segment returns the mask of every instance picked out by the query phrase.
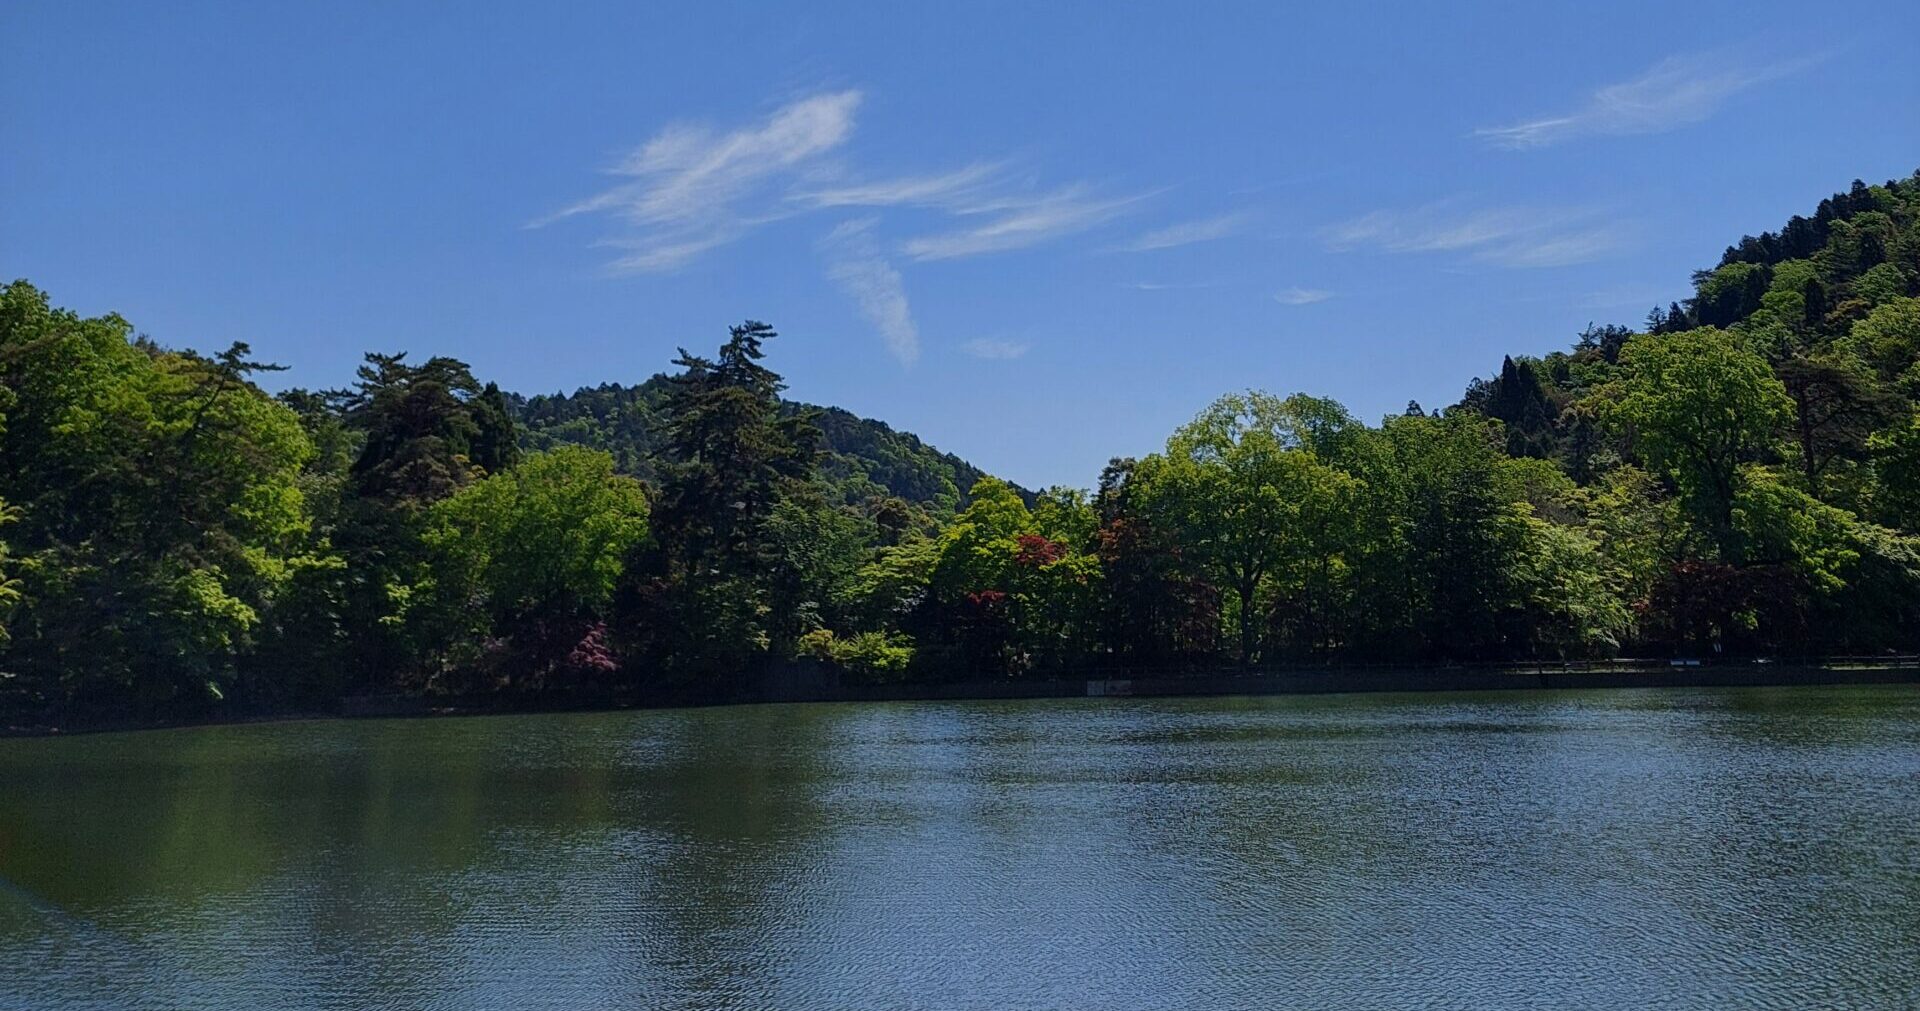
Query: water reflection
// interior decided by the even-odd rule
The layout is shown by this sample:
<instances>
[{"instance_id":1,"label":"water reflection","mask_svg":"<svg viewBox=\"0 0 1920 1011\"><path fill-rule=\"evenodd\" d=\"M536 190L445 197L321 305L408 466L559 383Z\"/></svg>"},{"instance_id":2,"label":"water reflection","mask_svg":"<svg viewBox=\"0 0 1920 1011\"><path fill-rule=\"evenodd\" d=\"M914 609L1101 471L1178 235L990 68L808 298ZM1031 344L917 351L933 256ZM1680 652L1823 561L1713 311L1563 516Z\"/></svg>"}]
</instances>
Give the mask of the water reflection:
<instances>
[{"instance_id":1,"label":"water reflection","mask_svg":"<svg viewBox=\"0 0 1920 1011\"><path fill-rule=\"evenodd\" d=\"M642 713L293 724L0 743L0 1007L526 1007L811 1008L1908 1006L1920 992L1920 694L1905 688L1582 692L1546 694L758 707Z\"/></svg>"}]
</instances>

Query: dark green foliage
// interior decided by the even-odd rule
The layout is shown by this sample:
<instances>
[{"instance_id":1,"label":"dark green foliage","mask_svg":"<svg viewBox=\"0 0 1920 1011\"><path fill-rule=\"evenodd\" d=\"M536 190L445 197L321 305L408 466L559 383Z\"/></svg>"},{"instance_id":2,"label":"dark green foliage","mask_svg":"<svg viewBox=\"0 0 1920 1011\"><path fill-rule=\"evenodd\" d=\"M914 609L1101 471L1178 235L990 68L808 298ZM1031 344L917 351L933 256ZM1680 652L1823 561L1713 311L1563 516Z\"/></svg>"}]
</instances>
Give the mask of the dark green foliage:
<instances>
[{"instance_id":1,"label":"dark green foliage","mask_svg":"<svg viewBox=\"0 0 1920 1011\"><path fill-rule=\"evenodd\" d=\"M1602 360L1609 365L1616 364L1621 350L1633 335L1633 331L1624 326L1614 324L1595 326L1590 324L1575 340L1575 353L1597 353ZM1649 314L1650 332L1658 332L1670 317L1664 311L1656 309Z\"/></svg>"},{"instance_id":2,"label":"dark green foliage","mask_svg":"<svg viewBox=\"0 0 1920 1011\"><path fill-rule=\"evenodd\" d=\"M469 442L469 456L473 464L488 475L509 470L520 459L520 450L514 427L510 405L496 383L488 382L478 397L466 405L474 422L474 432Z\"/></svg>"},{"instance_id":3,"label":"dark green foliage","mask_svg":"<svg viewBox=\"0 0 1920 1011\"><path fill-rule=\"evenodd\" d=\"M1911 203L1911 191L1920 175L1915 178L1891 181L1880 187L1872 187L1860 180L1855 180L1848 192L1835 194L1821 202L1813 218L1809 219L1796 215L1778 232L1766 232L1757 237L1746 236L1735 246L1729 246L1721 260L1721 266L1739 263L1770 265L1786 260L1808 258L1829 244L1833 222L1847 221L1864 212L1894 210L1902 198Z\"/></svg>"},{"instance_id":4,"label":"dark green foliage","mask_svg":"<svg viewBox=\"0 0 1920 1011\"><path fill-rule=\"evenodd\" d=\"M464 362L437 356L418 366L407 364L404 352L392 355L368 353L354 391L341 398L347 419L365 433L361 452L351 471L361 495L389 503L425 504L443 498L473 480L510 465L517 455L517 446L504 398L492 383L483 391Z\"/></svg>"},{"instance_id":5,"label":"dark green foliage","mask_svg":"<svg viewBox=\"0 0 1920 1011\"><path fill-rule=\"evenodd\" d=\"M1103 472L1095 500L1100 525L1095 545L1108 589L1103 608L1103 636L1118 661L1144 666L1185 666L1203 664L1221 648L1220 592L1204 577L1187 568L1178 530L1149 514L1136 477L1140 461L1115 458Z\"/></svg>"},{"instance_id":6,"label":"dark green foliage","mask_svg":"<svg viewBox=\"0 0 1920 1011\"><path fill-rule=\"evenodd\" d=\"M1805 484L1818 497L1821 493L1821 476L1834 461L1863 459L1870 437L1899 416L1899 398L1880 384L1862 362L1842 355L1812 358L1798 357L1780 362L1774 369L1795 406L1794 434Z\"/></svg>"},{"instance_id":7,"label":"dark green foliage","mask_svg":"<svg viewBox=\"0 0 1920 1011\"><path fill-rule=\"evenodd\" d=\"M503 693L651 699L742 697L768 668L811 657L854 679L890 682L1354 661L1480 662L1532 657L1920 649L1920 177L1849 189L1776 232L1744 239L1696 279L1693 297L1649 313L1644 330L1590 325L1565 352L1510 357L1445 412L1408 408L1369 427L1329 400L1251 392L1222 397L1148 456L1112 461L1095 492L1021 490L874 421L790 402L764 358L769 326L738 325L713 358L682 352L671 375L529 399L504 393L452 358L370 354L352 391L263 394L246 344L209 356L157 347L117 317L77 318L22 281L0 293L0 706L36 717L323 708L351 695Z\"/></svg>"},{"instance_id":8,"label":"dark green foliage","mask_svg":"<svg viewBox=\"0 0 1920 1011\"><path fill-rule=\"evenodd\" d=\"M732 328L716 359L708 359L682 350L658 413L660 441L654 461L657 476L652 543L635 558L620 618L634 648L670 673L736 677L777 642L790 643L796 631L791 565L781 534L803 537L822 532L791 520L795 512L816 513L826 508L813 482L822 437L810 414L781 411L782 379L762 364L764 342L777 335L766 324L751 321Z\"/></svg>"},{"instance_id":9,"label":"dark green foliage","mask_svg":"<svg viewBox=\"0 0 1920 1011\"><path fill-rule=\"evenodd\" d=\"M961 458L930 448L912 434L897 432L882 422L860 418L844 410L781 401L784 413L811 413L824 438L824 454L819 466L827 497L841 504L860 505L888 496L914 504L932 516L947 516L965 505L967 490L986 474ZM660 412L672 380L658 374L636 387L613 384L581 388L573 393L509 398L520 426L522 445L531 450L563 445L582 445L611 452L622 472L650 480L656 476L654 458L660 443Z\"/></svg>"},{"instance_id":10,"label":"dark green foliage","mask_svg":"<svg viewBox=\"0 0 1920 1011\"><path fill-rule=\"evenodd\" d=\"M1560 411L1537 376L1533 362L1506 357L1499 376L1490 381L1475 380L1469 387L1461 406L1504 423L1505 429L1505 447L1508 455L1541 458L1552 456L1558 442L1557 422Z\"/></svg>"},{"instance_id":11,"label":"dark green foliage","mask_svg":"<svg viewBox=\"0 0 1920 1011\"><path fill-rule=\"evenodd\" d=\"M1772 278L1772 273L1768 265L1742 261L1729 264L1714 271L1700 273L1695 275L1696 295L1690 302L1688 317L1691 326L1726 327L1749 316L1757 310Z\"/></svg>"}]
</instances>

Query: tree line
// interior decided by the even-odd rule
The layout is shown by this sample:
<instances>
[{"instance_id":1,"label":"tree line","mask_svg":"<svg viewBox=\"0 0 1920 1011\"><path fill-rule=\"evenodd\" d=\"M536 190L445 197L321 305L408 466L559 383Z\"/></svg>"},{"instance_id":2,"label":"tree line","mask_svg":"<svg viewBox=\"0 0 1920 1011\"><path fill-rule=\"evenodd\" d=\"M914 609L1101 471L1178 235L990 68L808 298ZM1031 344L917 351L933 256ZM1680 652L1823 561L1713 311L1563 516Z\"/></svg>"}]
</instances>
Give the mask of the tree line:
<instances>
[{"instance_id":1,"label":"tree line","mask_svg":"<svg viewBox=\"0 0 1920 1011\"><path fill-rule=\"evenodd\" d=\"M1113 460L1094 489L1024 490L990 477L953 487L978 471L885 428L790 403L764 356L775 331L756 321L733 327L712 356L685 352L648 385L530 400L505 393L453 358L370 353L348 389L267 394L247 344L210 355L158 346L117 316L81 318L22 280L0 290L0 701L12 713L193 713L226 706L301 709L356 695L614 691L637 698L727 693L781 662L814 658L871 681L1040 677L1122 669L1216 669L1361 660L1411 663L1717 652L1754 654L1906 651L1920 640L1920 175L1838 194L1779 232L1745 239L1694 280L1694 297L1652 312L1641 327L1590 327L1563 353L1509 359L1449 408L1407 410L1370 425L1329 399L1252 391L1222 396L1145 457Z\"/></svg>"}]
</instances>

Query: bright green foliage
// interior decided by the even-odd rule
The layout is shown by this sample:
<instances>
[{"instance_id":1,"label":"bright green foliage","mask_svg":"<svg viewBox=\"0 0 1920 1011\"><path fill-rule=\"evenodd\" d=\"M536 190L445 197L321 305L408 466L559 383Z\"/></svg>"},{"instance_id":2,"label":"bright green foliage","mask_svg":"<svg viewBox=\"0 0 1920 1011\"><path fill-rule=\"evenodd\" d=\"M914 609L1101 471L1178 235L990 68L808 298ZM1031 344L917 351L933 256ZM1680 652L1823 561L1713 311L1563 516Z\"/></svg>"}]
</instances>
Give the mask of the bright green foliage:
<instances>
[{"instance_id":1,"label":"bright green foliage","mask_svg":"<svg viewBox=\"0 0 1920 1011\"><path fill-rule=\"evenodd\" d=\"M1749 454L1767 445L1793 417L1793 403L1765 360L1726 331L1707 328L1677 333L1641 335L1628 342L1621 356L1627 375L1608 391L1604 406L1609 423L1630 437L1635 448L1652 467L1674 481L1702 530L1724 547L1730 533L1738 464Z\"/></svg>"},{"instance_id":2,"label":"bright green foliage","mask_svg":"<svg viewBox=\"0 0 1920 1011\"><path fill-rule=\"evenodd\" d=\"M1514 558L1514 583L1520 596L1521 610L1533 619L1527 623L1529 653L1551 656L1580 656L1603 655L1618 650L1631 634L1634 622L1626 601L1611 583L1598 544L1580 529L1528 517L1524 521L1524 542Z\"/></svg>"},{"instance_id":3,"label":"bright green foliage","mask_svg":"<svg viewBox=\"0 0 1920 1011\"><path fill-rule=\"evenodd\" d=\"M842 607L854 591L860 569L869 559L872 545L879 536L876 526L855 508L828 505L827 490L816 482L796 488L796 493L782 498L769 517L765 530L770 556L764 571L772 611L780 618L770 628L776 639L829 624L843 623Z\"/></svg>"},{"instance_id":4,"label":"bright green foliage","mask_svg":"<svg viewBox=\"0 0 1920 1011\"><path fill-rule=\"evenodd\" d=\"M1749 565L1783 565L1795 571L1817 591L1831 593L1844 587L1847 572L1860 556L1851 539L1856 520L1845 511L1823 504L1800 490L1783 483L1776 474L1755 465L1743 468L1733 507L1733 527L1741 542L1741 559Z\"/></svg>"},{"instance_id":5,"label":"bright green foliage","mask_svg":"<svg viewBox=\"0 0 1920 1011\"><path fill-rule=\"evenodd\" d=\"M1908 416L1871 437L1869 444L1879 480L1874 510L1882 521L1907 531L1920 531L1920 411L1910 410Z\"/></svg>"},{"instance_id":6,"label":"bright green foliage","mask_svg":"<svg viewBox=\"0 0 1920 1011\"><path fill-rule=\"evenodd\" d=\"M672 376L527 400L501 391L453 359L370 354L353 391L261 393L246 345L209 356L159 349L115 316L81 320L22 282L0 292L0 705L41 714L174 711L219 704L314 709L357 694L580 691L636 699L751 697L762 671L812 656L854 680L956 679L1352 661L1481 662L1550 656L1920 650L1920 176L1837 193L1778 231L1744 238L1696 280L1695 297L1649 312L1643 329L1589 325L1566 351L1509 358L1447 410L1409 409L1368 427L1332 400L1251 392L1221 398L1146 458L1113 460L1092 495L1066 488L1027 493L875 422L783 401L784 382L762 362L770 328L747 322L710 358L683 353Z\"/></svg>"},{"instance_id":7,"label":"bright green foliage","mask_svg":"<svg viewBox=\"0 0 1920 1011\"><path fill-rule=\"evenodd\" d=\"M1352 427L1342 418L1330 424L1323 409L1305 417L1295 408L1305 403L1321 409L1325 403L1298 399L1283 401L1262 393L1224 397L1171 437L1163 460L1145 462L1139 475L1143 509L1183 532L1184 550L1207 580L1232 592L1241 663L1250 665L1257 656L1262 630L1277 608L1296 609L1309 616L1326 605L1327 581L1342 559L1361 482L1321 461L1310 445L1339 452Z\"/></svg>"},{"instance_id":8,"label":"bright green foliage","mask_svg":"<svg viewBox=\"0 0 1920 1011\"><path fill-rule=\"evenodd\" d=\"M1905 578L1906 533L1861 523L1860 517L1911 530L1909 423L1920 388L1920 199L1920 175L1874 187L1861 183L1820 203L1817 213L1729 248L1716 269L1696 275L1696 297L1649 314L1646 336L1612 327L1583 335L1570 354L1548 355L1534 373L1547 399L1562 406L1549 453L1581 488L1528 499L1541 519L1578 524L1595 539L1609 584L1632 605L1642 648L1698 648L1709 636L1722 649L1802 649L1920 642L1902 630L1915 612L1915 586ZM1507 377L1471 386L1461 407L1512 423L1486 392ZM1784 414L1772 379L1792 404Z\"/></svg>"},{"instance_id":9,"label":"bright green foliage","mask_svg":"<svg viewBox=\"0 0 1920 1011\"><path fill-rule=\"evenodd\" d=\"M21 600L20 580L15 576L13 562L7 542L0 539L0 648L4 647L8 639L7 621L13 609ZM20 510L0 498L0 529L19 520ZM5 408L10 407L13 401L10 391L0 388L0 436L4 436L6 419ZM0 688L0 698L4 698L5 690Z\"/></svg>"},{"instance_id":10,"label":"bright green foliage","mask_svg":"<svg viewBox=\"0 0 1920 1011\"><path fill-rule=\"evenodd\" d=\"M1915 287L1913 279L1914 269L1891 262L1881 262L1866 270L1854 284L1853 291L1856 298L1870 306L1876 307L1899 300Z\"/></svg>"},{"instance_id":11,"label":"bright green foliage","mask_svg":"<svg viewBox=\"0 0 1920 1011\"><path fill-rule=\"evenodd\" d=\"M934 542L925 595L916 604L924 632L920 639L955 652L955 660L982 672L1003 673L1068 666L1090 649L1096 621L1099 561L1085 550L1096 520L1083 496L1065 491L1043 492L1033 511L1006 482L987 477L970 489L971 503ZM882 559L897 564L913 559L911 550L894 550ZM871 576L891 575L884 567Z\"/></svg>"},{"instance_id":12,"label":"bright green foliage","mask_svg":"<svg viewBox=\"0 0 1920 1011\"><path fill-rule=\"evenodd\" d=\"M423 539L429 553L430 587L436 606L415 611L414 620L438 624L428 635L439 634L456 666L481 667L488 658L471 656L473 643L496 639L501 683L539 683L563 666L592 626L606 619L625 560L646 540L648 505L639 481L615 474L612 458L605 453L571 447L529 456L515 468L475 482L430 507Z\"/></svg>"},{"instance_id":13,"label":"bright green foliage","mask_svg":"<svg viewBox=\"0 0 1920 1011\"><path fill-rule=\"evenodd\" d=\"M1884 380L1900 384L1910 398L1920 393L1920 298L1897 298L1879 305L1865 318L1853 324L1848 336L1839 345L1869 363Z\"/></svg>"},{"instance_id":14,"label":"bright green foliage","mask_svg":"<svg viewBox=\"0 0 1920 1011\"><path fill-rule=\"evenodd\" d=\"M503 617L543 613L601 613L609 605L624 557L646 538L648 505L640 482L614 473L612 457L604 453L572 447L529 455L519 466L474 483L432 507L425 541L442 562L435 570L441 580L471 588Z\"/></svg>"},{"instance_id":15,"label":"bright green foliage","mask_svg":"<svg viewBox=\"0 0 1920 1011\"><path fill-rule=\"evenodd\" d=\"M246 346L241 344L212 360L129 341L130 327L117 317L86 319L50 307L45 296L22 281L0 291L0 384L5 388L7 427L0 448L0 494L22 511L9 540L24 562L8 663L36 697L59 703L82 697L128 705L163 706L215 697L236 677L236 663L281 592L302 568L320 563L307 542L310 522L298 475L313 449L294 414L247 383Z\"/></svg>"},{"instance_id":16,"label":"bright green foliage","mask_svg":"<svg viewBox=\"0 0 1920 1011\"><path fill-rule=\"evenodd\" d=\"M1003 581L1017 549L1016 537L1031 530L1032 516L1025 503L1005 482L987 477L972 490L972 502L943 532L933 578L934 583L951 592L961 593L990 588Z\"/></svg>"},{"instance_id":17,"label":"bright green foliage","mask_svg":"<svg viewBox=\"0 0 1920 1011\"><path fill-rule=\"evenodd\" d=\"M907 620L925 601L934 570L941 560L941 541L926 536L879 548L873 559L859 569L843 592L840 604L852 625L864 628L894 627Z\"/></svg>"},{"instance_id":18,"label":"bright green foliage","mask_svg":"<svg viewBox=\"0 0 1920 1011\"><path fill-rule=\"evenodd\" d=\"M1913 628L1920 624L1920 537L1876 525L1856 524L1850 529L1851 547L1859 559L1847 570L1845 590L1816 602L1823 613L1824 634L1817 640L1840 652L1874 652L1911 641Z\"/></svg>"},{"instance_id":19,"label":"bright green foliage","mask_svg":"<svg viewBox=\"0 0 1920 1011\"><path fill-rule=\"evenodd\" d=\"M863 680L874 683L897 682L907 677L915 656L914 641L904 634L875 631L860 632L846 638L839 638L831 629L821 628L802 635L797 642L797 651L800 655L837 664L850 671Z\"/></svg>"},{"instance_id":20,"label":"bright green foliage","mask_svg":"<svg viewBox=\"0 0 1920 1011\"><path fill-rule=\"evenodd\" d=\"M0 541L0 646L4 646L8 638L6 620L12 610L21 600L20 580L14 576L10 551L5 541ZM19 520L19 510L0 501L0 528Z\"/></svg>"},{"instance_id":21,"label":"bright green foliage","mask_svg":"<svg viewBox=\"0 0 1920 1011\"><path fill-rule=\"evenodd\" d=\"M1610 471L1594 484L1571 492L1564 500L1567 507L1580 518L1583 531L1595 542L1605 580L1616 597L1625 602L1645 601L1662 575L1683 556L1687 531L1676 501L1666 494L1656 480L1638 467L1622 466Z\"/></svg>"},{"instance_id":22,"label":"bright green foliage","mask_svg":"<svg viewBox=\"0 0 1920 1011\"><path fill-rule=\"evenodd\" d=\"M1168 452L1128 464L1103 493L1103 560L1107 572L1129 574L1126 581L1109 581L1116 611L1148 626L1148 635L1206 643L1182 623L1204 614L1239 645L1240 663L1355 653L1380 658L1491 658L1525 655L1591 655L1623 643L1632 625L1618 577L1599 550L1599 536L1580 529L1576 487L1547 460L1506 458L1501 427L1468 412L1442 418L1410 413L1371 430L1342 416L1336 440L1297 439L1296 406L1308 400L1252 394L1224 399L1171 439ZM1130 655L1178 655L1191 647L1131 634ZM1167 586L1187 587L1185 598L1163 595ZM1175 621L1157 619L1171 607Z\"/></svg>"}]
</instances>

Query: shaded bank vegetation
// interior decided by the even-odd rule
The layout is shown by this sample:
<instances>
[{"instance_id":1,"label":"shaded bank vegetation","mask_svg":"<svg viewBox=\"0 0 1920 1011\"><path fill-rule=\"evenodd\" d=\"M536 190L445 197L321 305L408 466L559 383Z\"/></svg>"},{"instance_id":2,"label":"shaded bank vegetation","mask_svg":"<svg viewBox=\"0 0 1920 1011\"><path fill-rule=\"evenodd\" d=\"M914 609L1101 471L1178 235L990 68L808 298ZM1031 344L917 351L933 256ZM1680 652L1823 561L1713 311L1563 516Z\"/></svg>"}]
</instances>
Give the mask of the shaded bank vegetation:
<instances>
[{"instance_id":1,"label":"shaded bank vegetation","mask_svg":"<svg viewBox=\"0 0 1920 1011\"><path fill-rule=\"evenodd\" d=\"M1686 301L1653 311L1641 327L1590 327L1567 352L1512 358L1445 410L1409 409L1369 425L1328 399L1249 392L1221 397L1145 458L1113 460L1095 489L1024 491L874 422L791 403L763 357L775 332L759 322L735 327L712 357L682 352L672 372L644 382L527 399L502 391L453 359L371 354L348 390L264 392L246 344L212 355L157 347L118 317L80 318L23 281L0 290L0 708L27 714L192 714L222 707L309 709L352 695L614 691L634 699L725 692L777 662L814 657L876 682L1351 661L1474 661L1652 652L1802 653L1913 650L1920 632L1920 176L1834 195L1812 216L1732 247Z\"/></svg>"}]
</instances>

